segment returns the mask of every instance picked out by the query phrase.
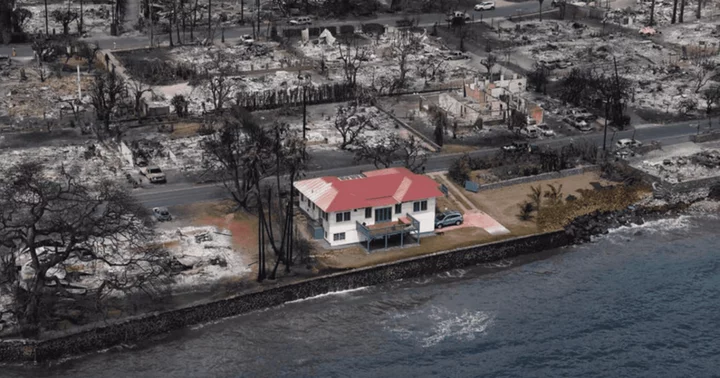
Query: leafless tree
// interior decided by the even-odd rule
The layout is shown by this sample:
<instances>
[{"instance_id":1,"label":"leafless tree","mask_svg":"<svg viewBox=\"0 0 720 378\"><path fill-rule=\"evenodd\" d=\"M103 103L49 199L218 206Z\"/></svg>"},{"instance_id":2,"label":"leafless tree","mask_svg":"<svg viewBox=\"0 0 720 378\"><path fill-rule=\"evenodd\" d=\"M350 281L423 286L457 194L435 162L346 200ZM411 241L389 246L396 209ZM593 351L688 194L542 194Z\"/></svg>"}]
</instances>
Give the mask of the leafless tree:
<instances>
[{"instance_id":1,"label":"leafless tree","mask_svg":"<svg viewBox=\"0 0 720 378\"><path fill-rule=\"evenodd\" d=\"M691 73L694 84L695 89L695 93L699 93L702 87L706 85L716 72L719 65L713 60L705 56L698 56L693 63L695 70L693 73Z\"/></svg>"},{"instance_id":2,"label":"leafless tree","mask_svg":"<svg viewBox=\"0 0 720 378\"><path fill-rule=\"evenodd\" d=\"M128 86L131 97L132 96L135 114L139 117L141 112L141 103L144 93L151 92L152 90L149 86L138 80L131 80Z\"/></svg>"},{"instance_id":3,"label":"leafless tree","mask_svg":"<svg viewBox=\"0 0 720 378\"><path fill-rule=\"evenodd\" d=\"M547 94L547 84L549 83L548 74L548 70L546 66L537 62L535 62L533 66L533 71L529 72L527 77L528 83L533 86L535 91L540 93Z\"/></svg>"},{"instance_id":4,"label":"leafless tree","mask_svg":"<svg viewBox=\"0 0 720 378\"><path fill-rule=\"evenodd\" d=\"M542 8L544 0L538 0L539 6L539 21L542 22Z\"/></svg>"},{"instance_id":5,"label":"leafless tree","mask_svg":"<svg viewBox=\"0 0 720 378\"><path fill-rule=\"evenodd\" d=\"M69 26L73 21L77 20L79 16L77 12L69 9L56 9L50 14L54 21L61 24L63 28L63 34L68 36L69 32Z\"/></svg>"},{"instance_id":6,"label":"leafless tree","mask_svg":"<svg viewBox=\"0 0 720 378\"><path fill-rule=\"evenodd\" d=\"M34 162L24 162L11 167L0 175L0 226L0 254L5 270L1 281L6 290L14 294L13 312L25 335L37 335L44 320L55 317L60 306L67 309L68 303L76 303L84 298L102 299L111 292L130 292L140 290L153 290L153 284L165 274L162 265L166 260L165 254L156 248L149 247L152 230L147 211L126 192L113 183L105 182L95 185L82 184L74 174L63 171L57 179L50 179L42 165ZM94 268L96 284L79 284L77 266ZM103 267L108 268L105 273L97 271Z\"/></svg>"},{"instance_id":7,"label":"leafless tree","mask_svg":"<svg viewBox=\"0 0 720 378\"><path fill-rule=\"evenodd\" d=\"M349 146L355 143L365 129L374 127L371 120L367 113L362 112L358 106L352 105L348 106L338 106L334 122L334 126L342 138L341 149L345 149Z\"/></svg>"},{"instance_id":8,"label":"leafless tree","mask_svg":"<svg viewBox=\"0 0 720 378\"><path fill-rule=\"evenodd\" d=\"M236 106L231 108L228 113L223 115L221 120L222 126L218 131L206 137L201 146L203 153L203 164L212 176L222 182L236 204L243 209L249 210L252 205L251 200L251 192L256 181L261 179L269 168L261 163L267 161L269 152L267 152L268 146L271 142L265 132L252 118L249 113Z\"/></svg>"},{"instance_id":9,"label":"leafless tree","mask_svg":"<svg viewBox=\"0 0 720 378\"><path fill-rule=\"evenodd\" d=\"M41 82L45 82L50 72L47 67L46 65L41 62L34 68L35 71L38 75Z\"/></svg>"},{"instance_id":10,"label":"leafless tree","mask_svg":"<svg viewBox=\"0 0 720 378\"><path fill-rule=\"evenodd\" d=\"M390 136L384 137L379 140L372 142L365 138L361 138L357 143L357 148L355 152L355 162L367 161L371 162L377 168L388 168L394 164L398 164L418 174L427 161L427 156L420 140L411 135L408 139L395 134Z\"/></svg>"},{"instance_id":11,"label":"leafless tree","mask_svg":"<svg viewBox=\"0 0 720 378\"><path fill-rule=\"evenodd\" d=\"M675 24L677 19L676 16L677 16L678 0L673 0L673 8L672 13L671 24Z\"/></svg>"},{"instance_id":12,"label":"leafless tree","mask_svg":"<svg viewBox=\"0 0 720 378\"><path fill-rule=\"evenodd\" d=\"M488 76L488 79L492 81L493 77L492 72L493 67L498 63L498 59L497 56L493 54L489 54L487 58L481 60L481 64L486 68Z\"/></svg>"},{"instance_id":13,"label":"leafless tree","mask_svg":"<svg viewBox=\"0 0 720 378\"><path fill-rule=\"evenodd\" d=\"M406 76L409 69L409 59L411 55L421 51L421 43L420 45L421 36L415 33L408 31L405 32L400 32L398 36L392 41L391 46L392 55L397 63L400 71L398 79L396 80L395 87L400 88L404 87L406 83Z\"/></svg>"},{"instance_id":14,"label":"leafless tree","mask_svg":"<svg viewBox=\"0 0 720 378\"><path fill-rule=\"evenodd\" d=\"M103 125L103 131L96 130L101 137L102 132L109 134L111 120L114 113L121 101L123 96L126 92L126 88L123 78L112 72L96 75L89 92L96 115L98 120L102 121Z\"/></svg>"},{"instance_id":15,"label":"leafless tree","mask_svg":"<svg viewBox=\"0 0 720 378\"><path fill-rule=\"evenodd\" d=\"M229 57L225 54L221 52L212 53L210 66L206 70L207 88L211 96L213 106L215 111L221 112L225 104L236 90L237 86L233 80L229 77L232 69Z\"/></svg>"},{"instance_id":16,"label":"leafless tree","mask_svg":"<svg viewBox=\"0 0 720 378\"><path fill-rule=\"evenodd\" d=\"M369 53L367 49L360 46L359 47L356 41L354 44L338 44L338 49L343 66L346 82L355 87L357 74L363 62L367 61Z\"/></svg>"},{"instance_id":17,"label":"leafless tree","mask_svg":"<svg viewBox=\"0 0 720 378\"><path fill-rule=\"evenodd\" d=\"M419 61L417 66L417 70L421 78L425 79L425 84L427 87L429 81L443 81L445 77L447 64L442 58L436 57L426 56Z\"/></svg>"},{"instance_id":18,"label":"leafless tree","mask_svg":"<svg viewBox=\"0 0 720 378\"><path fill-rule=\"evenodd\" d=\"M100 50L99 44L97 42L93 43L89 43L84 41L77 41L75 44L76 55L86 60L88 65L88 70L92 71L97 54Z\"/></svg>"},{"instance_id":19,"label":"leafless tree","mask_svg":"<svg viewBox=\"0 0 720 378\"><path fill-rule=\"evenodd\" d=\"M655 25L654 17L655 11L655 6L656 0L651 0L650 15L649 24L647 25L651 26Z\"/></svg>"},{"instance_id":20,"label":"leafless tree","mask_svg":"<svg viewBox=\"0 0 720 378\"><path fill-rule=\"evenodd\" d=\"M713 106L720 104L720 85L713 85L706 89L703 93L703 98L706 102L706 114L708 121L709 128L712 128L712 122L711 118L713 110Z\"/></svg>"}]
</instances>

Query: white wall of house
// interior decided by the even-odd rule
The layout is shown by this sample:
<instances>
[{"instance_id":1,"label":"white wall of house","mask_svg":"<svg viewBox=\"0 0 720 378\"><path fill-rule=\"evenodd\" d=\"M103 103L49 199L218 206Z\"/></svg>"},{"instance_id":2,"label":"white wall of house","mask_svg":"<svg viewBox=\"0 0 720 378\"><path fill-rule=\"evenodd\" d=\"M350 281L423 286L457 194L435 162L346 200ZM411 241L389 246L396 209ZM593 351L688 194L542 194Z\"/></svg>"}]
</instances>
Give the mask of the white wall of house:
<instances>
[{"instance_id":1,"label":"white wall of house","mask_svg":"<svg viewBox=\"0 0 720 378\"><path fill-rule=\"evenodd\" d=\"M373 207L371 213L371 218L365 218L365 208L349 210L350 216L350 221L345 221L337 222L337 212L328 214L328 221L322 223L326 233L326 241L332 246L342 245L361 242L365 240L364 236L358 233L356 222L363 223L367 225L371 225L375 224L375 210L389 206ZM410 214L420 222L420 232L423 233L434 231L435 208L436 202L435 197L427 200L427 210L415 212L413 202L406 202L402 204L402 208L400 213L395 213L395 205L390 205L392 216L391 222L395 222L401 217ZM335 240L335 234L345 233L344 240Z\"/></svg>"}]
</instances>

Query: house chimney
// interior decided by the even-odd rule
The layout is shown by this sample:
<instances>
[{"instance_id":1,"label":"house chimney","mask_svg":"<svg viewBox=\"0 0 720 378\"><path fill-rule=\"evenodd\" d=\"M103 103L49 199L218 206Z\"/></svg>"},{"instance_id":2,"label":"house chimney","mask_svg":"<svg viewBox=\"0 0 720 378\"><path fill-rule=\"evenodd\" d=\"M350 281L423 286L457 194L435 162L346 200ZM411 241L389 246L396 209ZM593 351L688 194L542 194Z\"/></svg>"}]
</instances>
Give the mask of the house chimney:
<instances>
[{"instance_id":1,"label":"house chimney","mask_svg":"<svg viewBox=\"0 0 720 378\"><path fill-rule=\"evenodd\" d=\"M503 82L504 82L504 74L501 74L500 77L500 81Z\"/></svg>"},{"instance_id":2,"label":"house chimney","mask_svg":"<svg viewBox=\"0 0 720 378\"><path fill-rule=\"evenodd\" d=\"M518 79L518 75L517 74L513 74L513 80L517 80Z\"/></svg>"}]
</instances>

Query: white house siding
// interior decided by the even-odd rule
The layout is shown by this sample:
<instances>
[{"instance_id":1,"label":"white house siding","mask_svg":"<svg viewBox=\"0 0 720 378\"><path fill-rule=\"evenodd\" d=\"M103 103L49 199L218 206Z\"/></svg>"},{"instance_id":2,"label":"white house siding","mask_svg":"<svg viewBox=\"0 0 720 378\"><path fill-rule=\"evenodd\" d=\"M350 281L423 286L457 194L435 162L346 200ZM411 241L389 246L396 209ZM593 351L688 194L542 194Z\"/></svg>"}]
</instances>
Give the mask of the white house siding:
<instances>
[{"instance_id":1,"label":"white house siding","mask_svg":"<svg viewBox=\"0 0 720 378\"><path fill-rule=\"evenodd\" d=\"M360 235L357 231L357 227L356 222L363 223L370 225L374 224L375 209L390 207L392 208L392 221L397 221L399 217L409 214L420 222L420 233L434 232L435 207L436 203L435 197L427 200L427 210L417 212L413 212L413 202L406 202L402 204L402 211L398 214L395 213L394 205L376 207L372 209L372 214L371 218L365 218L365 208L350 210L351 217L350 221L336 222L336 213L329 213L328 222L323 224L327 235L326 239L331 246L335 246L361 242L365 240L364 236ZM333 234L345 232L345 240L334 241Z\"/></svg>"},{"instance_id":2,"label":"white house siding","mask_svg":"<svg viewBox=\"0 0 720 378\"><path fill-rule=\"evenodd\" d=\"M320 214L320 209L316 206L314 206L314 210L312 204L313 203L308 204L308 198L303 195L301 199L299 200L299 204L300 208L310 216L313 220L317 220L319 218Z\"/></svg>"}]
</instances>

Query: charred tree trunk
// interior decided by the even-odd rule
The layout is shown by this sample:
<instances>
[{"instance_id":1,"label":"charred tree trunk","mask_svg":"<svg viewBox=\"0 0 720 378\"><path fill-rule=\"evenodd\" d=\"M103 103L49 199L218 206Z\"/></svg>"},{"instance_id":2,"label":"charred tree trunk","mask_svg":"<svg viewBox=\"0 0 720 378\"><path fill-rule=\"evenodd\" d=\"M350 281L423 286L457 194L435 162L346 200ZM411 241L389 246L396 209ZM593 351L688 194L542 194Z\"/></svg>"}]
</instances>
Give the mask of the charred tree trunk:
<instances>
[{"instance_id":1,"label":"charred tree trunk","mask_svg":"<svg viewBox=\"0 0 720 378\"><path fill-rule=\"evenodd\" d=\"M680 0L680 8L679 23L683 23L684 21L684 12L686 0Z\"/></svg>"},{"instance_id":2,"label":"charred tree trunk","mask_svg":"<svg viewBox=\"0 0 720 378\"><path fill-rule=\"evenodd\" d=\"M673 9L672 13L671 24L675 24L676 22L677 11L678 5L678 0L673 0Z\"/></svg>"}]
</instances>

